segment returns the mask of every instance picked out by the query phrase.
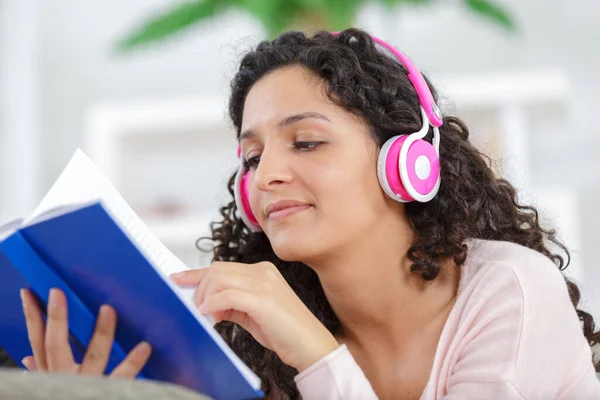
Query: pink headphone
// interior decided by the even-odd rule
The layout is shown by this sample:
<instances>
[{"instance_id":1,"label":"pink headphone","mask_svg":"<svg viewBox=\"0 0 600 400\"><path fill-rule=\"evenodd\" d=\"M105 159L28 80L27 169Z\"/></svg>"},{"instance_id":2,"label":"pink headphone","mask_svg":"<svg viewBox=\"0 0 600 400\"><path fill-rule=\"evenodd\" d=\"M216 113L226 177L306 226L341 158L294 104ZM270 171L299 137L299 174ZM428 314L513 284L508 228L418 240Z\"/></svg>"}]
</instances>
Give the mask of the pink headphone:
<instances>
[{"instance_id":1,"label":"pink headphone","mask_svg":"<svg viewBox=\"0 0 600 400\"><path fill-rule=\"evenodd\" d=\"M413 201L424 202L430 201L438 192L440 184L440 171L439 148L440 137L439 128L443 123L441 113L425 80L420 72L408 58L390 44L376 37L372 37L379 50L405 66L409 73L408 76L419 98L422 117L422 126L419 131L411 134L394 136L383 145L379 153L377 167L378 179L383 190L389 197L399 202L409 202ZM251 209L248 195L249 173L240 162L240 167L236 176L234 190L236 205L243 221L249 229L255 232L261 231L261 227ZM433 126L433 140L431 144L423 139L428 132L430 126ZM238 146L238 159L240 156L240 150ZM338 35L339 31L331 34Z\"/></svg>"}]
</instances>

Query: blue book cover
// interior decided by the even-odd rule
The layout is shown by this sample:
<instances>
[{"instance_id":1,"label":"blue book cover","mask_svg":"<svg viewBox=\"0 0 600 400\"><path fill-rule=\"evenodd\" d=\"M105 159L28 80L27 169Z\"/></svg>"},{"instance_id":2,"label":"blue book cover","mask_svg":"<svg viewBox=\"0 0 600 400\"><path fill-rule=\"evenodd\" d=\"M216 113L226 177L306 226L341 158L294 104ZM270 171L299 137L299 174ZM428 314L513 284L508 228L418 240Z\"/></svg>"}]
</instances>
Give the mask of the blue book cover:
<instances>
[{"instance_id":1,"label":"blue book cover","mask_svg":"<svg viewBox=\"0 0 600 400\"><path fill-rule=\"evenodd\" d=\"M45 321L49 291L52 287L59 288L66 294L67 306L69 311L70 343L74 359L78 364L82 361L85 350L83 343L88 343L92 335L95 323L95 318L66 284L47 265L24 238L18 231L0 242L0 269L3 279L0 285L0 303L3 307L0 317L0 343L14 360L20 363L23 357L33 355L29 344L25 319L20 302L20 289L29 289L36 297ZM107 373L111 372L118 364L125 354L116 341L110 355L107 367Z\"/></svg>"},{"instance_id":2,"label":"blue book cover","mask_svg":"<svg viewBox=\"0 0 600 400\"><path fill-rule=\"evenodd\" d=\"M10 355L30 355L18 289L30 287L46 302L49 288L58 287L65 291L68 300L70 331L84 346L89 343L98 310L102 304L109 304L116 309L118 320L112 357L113 367L138 343L145 340L152 344L152 354L141 375L145 378L179 384L217 399L248 399L262 397L259 380L235 355L209 323L177 287L158 271L128 237L103 206L98 202L23 228L3 241L0 246L3 256L0 261L3 278L0 288L8 302L3 304L0 330L9 332L13 339L0 343Z\"/></svg>"},{"instance_id":3,"label":"blue book cover","mask_svg":"<svg viewBox=\"0 0 600 400\"><path fill-rule=\"evenodd\" d=\"M163 381L184 386L216 399L249 399L263 397L260 380L234 353L215 330L211 321L199 313L193 303L194 288L179 288L167 276L188 268L155 237L128 205L113 186L84 153L78 150L34 212L25 220L0 229L0 346L17 362L31 354L19 292L21 288L29 288L35 295L43 311L46 306L50 288L57 287L65 292L67 299L71 347L77 362L81 360L94 330L96 316L102 303L111 305L117 312L117 328L107 372L111 371L135 345L144 340L149 342L154 351L138 378Z\"/></svg>"}]
</instances>

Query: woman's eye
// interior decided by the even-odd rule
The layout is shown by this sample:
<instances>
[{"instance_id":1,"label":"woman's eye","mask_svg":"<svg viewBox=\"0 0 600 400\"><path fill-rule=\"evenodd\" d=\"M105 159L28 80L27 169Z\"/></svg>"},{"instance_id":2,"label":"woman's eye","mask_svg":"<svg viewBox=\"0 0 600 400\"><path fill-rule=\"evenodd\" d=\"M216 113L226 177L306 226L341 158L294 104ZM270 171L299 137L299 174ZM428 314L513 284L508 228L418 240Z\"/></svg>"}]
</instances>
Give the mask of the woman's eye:
<instances>
[{"instance_id":1,"label":"woman's eye","mask_svg":"<svg viewBox=\"0 0 600 400\"><path fill-rule=\"evenodd\" d=\"M324 142L296 142L294 145L298 150L303 151L309 151L314 149L323 143Z\"/></svg>"},{"instance_id":2,"label":"woman's eye","mask_svg":"<svg viewBox=\"0 0 600 400\"><path fill-rule=\"evenodd\" d=\"M246 169L255 168L258 166L260 160L260 156L255 156L244 160L244 166Z\"/></svg>"},{"instance_id":3,"label":"woman's eye","mask_svg":"<svg viewBox=\"0 0 600 400\"><path fill-rule=\"evenodd\" d=\"M299 151L306 152L314 150L315 148L324 143L325 142L309 141L300 141L294 143L294 147ZM243 162L245 169L254 169L258 167L260 160L261 156L257 155L244 160Z\"/></svg>"}]
</instances>

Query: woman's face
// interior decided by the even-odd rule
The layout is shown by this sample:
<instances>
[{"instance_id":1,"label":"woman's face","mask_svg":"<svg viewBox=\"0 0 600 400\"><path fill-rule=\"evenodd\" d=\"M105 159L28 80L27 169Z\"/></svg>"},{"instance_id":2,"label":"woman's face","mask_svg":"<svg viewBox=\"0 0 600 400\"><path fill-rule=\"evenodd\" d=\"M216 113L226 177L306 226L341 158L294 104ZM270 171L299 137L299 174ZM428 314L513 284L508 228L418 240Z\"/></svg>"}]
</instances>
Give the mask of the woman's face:
<instances>
[{"instance_id":1,"label":"woman's face","mask_svg":"<svg viewBox=\"0 0 600 400\"><path fill-rule=\"evenodd\" d=\"M250 164L249 198L252 210L279 258L288 261L309 262L356 244L371 233L376 226L390 216L391 205L379 185L376 172L377 148L365 122L331 102L325 94L325 86L304 67L292 66L277 70L260 79L251 89L245 102L240 140L242 156Z\"/></svg>"}]
</instances>

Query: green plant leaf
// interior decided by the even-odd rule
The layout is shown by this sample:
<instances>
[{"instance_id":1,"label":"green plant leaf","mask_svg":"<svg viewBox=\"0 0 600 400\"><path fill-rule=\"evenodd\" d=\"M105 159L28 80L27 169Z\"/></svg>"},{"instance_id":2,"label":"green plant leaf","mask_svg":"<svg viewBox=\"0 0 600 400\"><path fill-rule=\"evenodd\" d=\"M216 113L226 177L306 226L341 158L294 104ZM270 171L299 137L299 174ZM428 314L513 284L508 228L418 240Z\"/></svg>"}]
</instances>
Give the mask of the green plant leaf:
<instances>
[{"instance_id":1,"label":"green plant leaf","mask_svg":"<svg viewBox=\"0 0 600 400\"><path fill-rule=\"evenodd\" d=\"M353 25L354 19L364 1L360 0L330 0L328 3L328 16L326 18L330 25L327 29L333 31L340 31L349 28Z\"/></svg>"},{"instance_id":2,"label":"green plant leaf","mask_svg":"<svg viewBox=\"0 0 600 400\"><path fill-rule=\"evenodd\" d=\"M306 9L323 9L328 6L328 4L332 1L330 0L295 0L294 3L296 3Z\"/></svg>"},{"instance_id":3,"label":"green plant leaf","mask_svg":"<svg viewBox=\"0 0 600 400\"><path fill-rule=\"evenodd\" d=\"M197 1L187 2L180 5L163 14L155 16L138 27L117 43L116 49L118 53L128 51L143 44L159 41L194 24L199 21L215 16L221 12L231 4L231 0L195 0Z\"/></svg>"},{"instance_id":4,"label":"green plant leaf","mask_svg":"<svg viewBox=\"0 0 600 400\"><path fill-rule=\"evenodd\" d=\"M162 14L153 16L132 31L116 44L116 52L125 52L142 45L163 40L197 23L218 15L229 8L236 8L244 11L258 19L267 32L269 37L273 38L283 30L295 24L301 28L303 23L307 20L310 27L328 30L341 30L352 26L356 15L361 6L375 0L189 0ZM511 30L515 30L515 24L510 14L490 0L464 0L469 9ZM397 5L423 5L433 3L437 0L377 0L383 5L390 8Z\"/></svg>"},{"instance_id":5,"label":"green plant leaf","mask_svg":"<svg viewBox=\"0 0 600 400\"><path fill-rule=\"evenodd\" d=\"M510 14L505 10L498 5L488 0L465 0L466 4L470 9L484 17L488 18L498 23L508 29L512 31L516 29L516 25Z\"/></svg>"},{"instance_id":6,"label":"green plant leaf","mask_svg":"<svg viewBox=\"0 0 600 400\"><path fill-rule=\"evenodd\" d=\"M390 7L403 3L408 4L424 4L433 2L435 0L379 0L379 2L383 3L385 6Z\"/></svg>"},{"instance_id":7,"label":"green plant leaf","mask_svg":"<svg viewBox=\"0 0 600 400\"><path fill-rule=\"evenodd\" d=\"M259 20L260 22L266 30L269 37L273 38L287 26L289 22L293 17L294 5L295 2L291 1L271 0L233 0L233 3L239 8L244 10Z\"/></svg>"}]
</instances>

